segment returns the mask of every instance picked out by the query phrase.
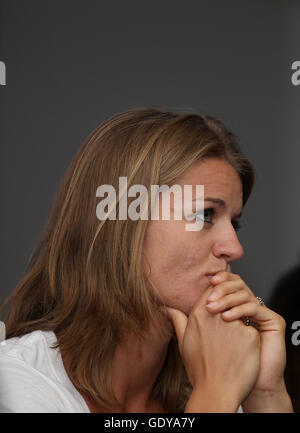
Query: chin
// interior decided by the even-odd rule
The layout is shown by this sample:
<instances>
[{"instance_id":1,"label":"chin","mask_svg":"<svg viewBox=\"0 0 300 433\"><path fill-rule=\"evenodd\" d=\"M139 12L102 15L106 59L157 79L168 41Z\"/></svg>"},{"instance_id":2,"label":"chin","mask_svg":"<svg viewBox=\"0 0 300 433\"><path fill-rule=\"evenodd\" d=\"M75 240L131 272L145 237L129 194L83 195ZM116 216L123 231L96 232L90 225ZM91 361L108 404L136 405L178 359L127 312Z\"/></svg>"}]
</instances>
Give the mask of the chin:
<instances>
[{"instance_id":1,"label":"chin","mask_svg":"<svg viewBox=\"0 0 300 433\"><path fill-rule=\"evenodd\" d=\"M197 302L200 300L203 294L203 292L201 293L197 292L197 293L189 299L189 303L186 302L186 300L185 298L185 303L181 304L183 305L182 311L186 314L189 315Z\"/></svg>"},{"instance_id":2,"label":"chin","mask_svg":"<svg viewBox=\"0 0 300 433\"><path fill-rule=\"evenodd\" d=\"M192 300L187 304L185 299L185 303L182 303L181 306L178 306L178 309L185 313L187 315L189 315L193 309L194 306L200 298L199 295L196 299Z\"/></svg>"},{"instance_id":3,"label":"chin","mask_svg":"<svg viewBox=\"0 0 300 433\"><path fill-rule=\"evenodd\" d=\"M198 283L198 287L191 291L181 291L181 293L174 297L169 297L169 298L164 301L166 301L166 305L172 308L177 309L188 315L190 314L192 310L195 305L200 299L206 291L209 286L205 287L201 287L199 290L199 285ZM183 294L184 292L184 296L183 298Z\"/></svg>"}]
</instances>

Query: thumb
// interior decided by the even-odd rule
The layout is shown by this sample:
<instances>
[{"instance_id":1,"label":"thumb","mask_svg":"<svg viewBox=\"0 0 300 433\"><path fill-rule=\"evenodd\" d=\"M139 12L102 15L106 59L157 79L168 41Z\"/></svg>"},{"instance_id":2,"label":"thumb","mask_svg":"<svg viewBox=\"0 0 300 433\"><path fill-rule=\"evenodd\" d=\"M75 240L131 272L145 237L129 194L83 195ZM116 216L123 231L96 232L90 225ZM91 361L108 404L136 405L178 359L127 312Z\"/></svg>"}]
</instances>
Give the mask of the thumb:
<instances>
[{"instance_id":1,"label":"thumb","mask_svg":"<svg viewBox=\"0 0 300 433\"><path fill-rule=\"evenodd\" d=\"M172 323L174 327L176 334L179 348L181 348L184 335L188 320L188 317L181 311L180 310L169 307L165 307L168 313L168 316Z\"/></svg>"}]
</instances>

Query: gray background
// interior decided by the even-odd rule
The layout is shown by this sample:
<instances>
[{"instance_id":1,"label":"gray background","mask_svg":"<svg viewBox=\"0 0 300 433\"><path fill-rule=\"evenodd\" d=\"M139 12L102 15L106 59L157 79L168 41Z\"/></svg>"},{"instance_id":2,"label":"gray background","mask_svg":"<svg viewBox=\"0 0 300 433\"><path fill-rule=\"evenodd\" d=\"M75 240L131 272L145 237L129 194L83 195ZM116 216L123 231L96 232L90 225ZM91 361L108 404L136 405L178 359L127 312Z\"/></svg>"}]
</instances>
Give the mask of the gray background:
<instances>
[{"instance_id":1,"label":"gray background","mask_svg":"<svg viewBox=\"0 0 300 433\"><path fill-rule=\"evenodd\" d=\"M268 300L279 277L299 262L300 243L298 225L300 210L298 170L300 127L300 86L291 85L291 63L300 59L300 1L228 1L168 1L125 1L7 0L0 3L0 59L7 64L7 85L0 86L1 200L1 271L0 303L10 293L24 273L29 257L47 218L59 184L71 159L85 137L101 122L116 113L126 109L151 104L183 109L195 108L218 117L238 135L242 148L256 168L257 180L254 192L245 209L240 237L245 250L244 258L233 266L233 271L241 275L256 294Z\"/></svg>"}]
</instances>

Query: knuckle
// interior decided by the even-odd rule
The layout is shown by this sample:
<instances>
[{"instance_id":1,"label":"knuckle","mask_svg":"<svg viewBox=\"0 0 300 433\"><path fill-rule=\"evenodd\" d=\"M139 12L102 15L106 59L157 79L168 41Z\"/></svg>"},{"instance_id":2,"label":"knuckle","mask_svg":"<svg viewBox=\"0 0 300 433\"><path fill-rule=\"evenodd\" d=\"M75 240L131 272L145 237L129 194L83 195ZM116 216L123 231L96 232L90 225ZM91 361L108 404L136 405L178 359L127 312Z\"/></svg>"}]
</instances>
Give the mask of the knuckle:
<instances>
[{"instance_id":1,"label":"knuckle","mask_svg":"<svg viewBox=\"0 0 300 433\"><path fill-rule=\"evenodd\" d=\"M236 280L241 279L242 280L240 276L241 275L235 274L237 273L233 273L231 274L234 279Z\"/></svg>"},{"instance_id":2,"label":"knuckle","mask_svg":"<svg viewBox=\"0 0 300 433\"><path fill-rule=\"evenodd\" d=\"M245 291L246 297L248 302L253 303L256 305L257 301L256 298L254 298L253 294L250 292L246 290Z\"/></svg>"},{"instance_id":3,"label":"knuckle","mask_svg":"<svg viewBox=\"0 0 300 433\"><path fill-rule=\"evenodd\" d=\"M274 311L265 306L261 307L265 309L266 309L271 313L272 313L273 318L274 318L282 330L285 331L286 329L286 320L280 315Z\"/></svg>"}]
</instances>

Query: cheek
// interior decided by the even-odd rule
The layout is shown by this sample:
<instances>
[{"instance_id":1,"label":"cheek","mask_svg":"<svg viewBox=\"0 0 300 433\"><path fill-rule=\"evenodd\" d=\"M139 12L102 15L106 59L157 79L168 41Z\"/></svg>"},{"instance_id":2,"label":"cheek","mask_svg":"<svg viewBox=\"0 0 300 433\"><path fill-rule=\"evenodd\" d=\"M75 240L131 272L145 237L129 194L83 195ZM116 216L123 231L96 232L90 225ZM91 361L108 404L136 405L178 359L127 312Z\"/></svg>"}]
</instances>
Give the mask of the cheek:
<instances>
[{"instance_id":1,"label":"cheek","mask_svg":"<svg viewBox=\"0 0 300 433\"><path fill-rule=\"evenodd\" d=\"M159 278L169 273L176 274L179 270L183 263L185 259L186 255L184 251L184 246L179 244L175 240L171 238L167 240L163 240L161 237L160 240L156 242L146 242L144 250L144 254L147 258L147 262L150 266L151 272L151 277Z\"/></svg>"},{"instance_id":2,"label":"cheek","mask_svg":"<svg viewBox=\"0 0 300 433\"><path fill-rule=\"evenodd\" d=\"M151 278L167 305L175 308L179 308L187 314L189 314L193 306L209 285L207 279L203 275L207 270L207 264L209 253L204 246L206 244L199 241L199 236L195 237L185 233L183 237L173 236L169 236L167 240L161 233L159 237L154 238L148 237L148 241L145 244L145 253L151 267Z\"/></svg>"},{"instance_id":3,"label":"cheek","mask_svg":"<svg viewBox=\"0 0 300 433\"><path fill-rule=\"evenodd\" d=\"M161 256L156 261L151 263L151 279L163 300L168 306L179 309L187 314L189 314L194 304L199 298L206 288L207 282L203 280L203 277L196 257L192 255L184 256L182 249L179 254L175 256L173 254Z\"/></svg>"},{"instance_id":4,"label":"cheek","mask_svg":"<svg viewBox=\"0 0 300 433\"><path fill-rule=\"evenodd\" d=\"M167 225L160 221L157 223L150 223L150 226L146 233L144 248L144 254L147 258L151 268L151 276L162 276L166 273L171 273L173 277L182 275L192 270L202 262L205 255L203 247L203 243L190 233L185 232L184 228L175 221L168 221Z\"/></svg>"},{"instance_id":5,"label":"cheek","mask_svg":"<svg viewBox=\"0 0 300 433\"><path fill-rule=\"evenodd\" d=\"M176 260L178 253L179 248L183 241L183 240L180 236L180 232L174 221L151 221L148 225L145 237L144 246L144 255L148 257L152 269L152 265L157 266L162 260L162 264L167 262Z\"/></svg>"}]
</instances>

